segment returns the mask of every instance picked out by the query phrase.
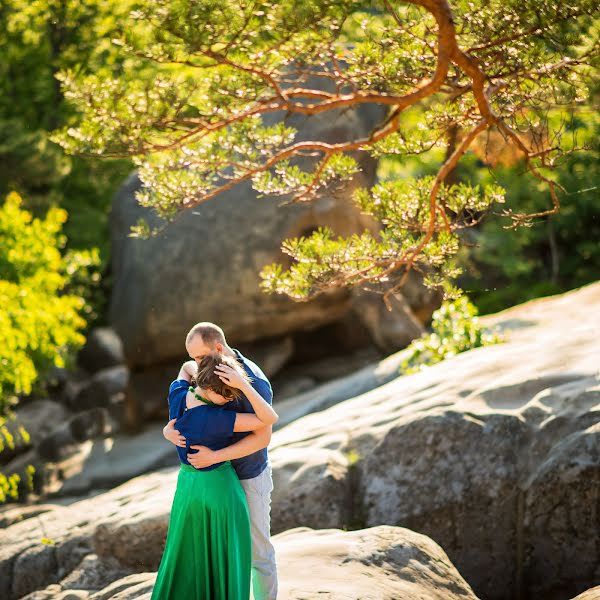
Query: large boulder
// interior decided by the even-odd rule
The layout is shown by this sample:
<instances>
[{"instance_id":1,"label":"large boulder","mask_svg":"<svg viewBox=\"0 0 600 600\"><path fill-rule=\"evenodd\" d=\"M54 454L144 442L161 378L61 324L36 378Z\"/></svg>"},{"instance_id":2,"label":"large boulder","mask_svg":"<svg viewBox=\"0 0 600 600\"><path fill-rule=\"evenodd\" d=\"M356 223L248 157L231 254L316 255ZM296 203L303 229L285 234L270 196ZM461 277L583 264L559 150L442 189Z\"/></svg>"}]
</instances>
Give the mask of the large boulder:
<instances>
[{"instance_id":1,"label":"large boulder","mask_svg":"<svg viewBox=\"0 0 600 600\"><path fill-rule=\"evenodd\" d=\"M294 529L273 538L278 562L279 589L278 598L282 600L312 599L349 600L412 600L419 598L426 600L477 600L476 596L440 547L427 537L399 527L381 526L358 531ZM38 600L88 598L92 600L146 600L150 598L155 579L155 573L145 572L118 577L119 571L109 562L99 560L96 555L88 555L69 577L39 592L35 592L22 600ZM112 576L113 580L104 589L98 590L99 583Z\"/></svg>"},{"instance_id":2,"label":"large boulder","mask_svg":"<svg viewBox=\"0 0 600 600\"><path fill-rule=\"evenodd\" d=\"M280 251L281 242L286 238L308 234L320 226L329 225L341 236L376 228L374 221L362 213L350 198L353 189L359 186L371 186L375 180L375 161L363 152L356 155L362 170L343 192L327 195L314 202L280 206L282 200L269 197L259 199L249 183L243 183L181 215L158 236L148 240L139 240L129 236L131 226L144 216L155 226L159 221L150 211L138 205L134 195L142 186L136 174L131 175L117 194L113 204L110 223L113 287L110 309L111 322L123 343L129 367L138 368L184 357L183 341L190 327L201 319L221 324L233 345L269 338L277 338L299 330L316 328L339 319L352 310L351 294L346 291L327 293L309 302L299 303L278 295L267 295L260 290L259 270L267 264L286 260ZM358 109L308 117L294 115L290 123L299 129L298 139L316 138L328 142L338 142L370 133L384 116L384 109L373 105L364 105ZM395 318L410 323L409 328L414 329L414 317L398 310ZM431 296L427 296L429 304L422 323L436 306ZM420 310L424 300L412 293ZM370 319L371 326L378 321Z\"/></svg>"},{"instance_id":3,"label":"large boulder","mask_svg":"<svg viewBox=\"0 0 600 600\"><path fill-rule=\"evenodd\" d=\"M317 411L295 421L275 433L271 451L275 484L272 511L274 533L294 526L364 528L383 524L408 527L438 542L478 596L491 600L520 597L565 600L597 584L600 559L595 541L600 527L597 500L600 495L600 383L597 359L600 348L600 332L596 324L580 317L600 309L600 284L558 297L535 301L486 320L507 330L507 343L466 352L420 373L388 380L391 374L369 369L338 382L325 395L324 405L317 402L304 409ZM63 506L44 507L44 513L29 512L0 533L0 597L10 599L63 580L92 551L102 560L118 557L126 570L154 570L161 555L177 473L177 469L141 476L109 492ZM365 379L367 392L324 410L327 403L346 397L350 389L361 390L360 374ZM397 355L379 365L386 371L401 358ZM26 573L35 566L36 576L28 580ZM388 381L373 390L373 381Z\"/></svg>"},{"instance_id":4,"label":"large boulder","mask_svg":"<svg viewBox=\"0 0 600 600\"><path fill-rule=\"evenodd\" d=\"M87 336L85 345L78 354L78 362L89 372L94 373L99 370L120 365L125 362L125 358L122 343L119 337L114 330L108 327L99 327L91 330Z\"/></svg>"},{"instance_id":5,"label":"large boulder","mask_svg":"<svg viewBox=\"0 0 600 600\"><path fill-rule=\"evenodd\" d=\"M88 554L96 553L102 561L112 559L102 554L103 549L109 547L107 541L104 546L101 539L95 549L95 535L98 529L114 527L116 523L126 523L137 517L139 521L135 538L129 540L130 547L138 547L139 541L143 538L148 549L153 549L153 560L160 559L177 473L171 470L142 476L108 492L80 500L69 500L51 507L46 505L46 511L41 514L25 514L23 519L0 531L0 598L14 600L52 584L56 584L71 574ZM157 531L154 526L146 527L144 522L153 523L157 516L163 518L163 527L156 538L146 534ZM134 571L148 570L144 563L140 563ZM125 570L128 565L121 565Z\"/></svg>"},{"instance_id":6,"label":"large boulder","mask_svg":"<svg viewBox=\"0 0 600 600\"><path fill-rule=\"evenodd\" d=\"M381 526L357 531L294 529L273 537L279 567L280 589L278 596L281 600L312 599L349 600L413 600L419 598L425 600L473 600L477 598L468 584L452 564L442 548L430 539L407 529L387 526Z\"/></svg>"},{"instance_id":7,"label":"large boulder","mask_svg":"<svg viewBox=\"0 0 600 600\"><path fill-rule=\"evenodd\" d=\"M600 381L597 358L600 348L599 327L580 317L600 310L600 284L559 297L532 302L486 320L506 329L507 343L466 352L422 372L394 380L363 395L299 419L275 433L270 457L274 466L273 529L277 532L296 525L362 527L384 524L399 525L424 533L439 543L478 595L490 600L524 597L563 600L598 582L600 555L595 541L600 530L600 512L595 508L600 492ZM317 510L322 502L328 510Z\"/></svg>"},{"instance_id":8,"label":"large boulder","mask_svg":"<svg viewBox=\"0 0 600 600\"><path fill-rule=\"evenodd\" d=\"M99 407L104 407L118 422L124 419L125 398L130 376L128 367L122 365L118 365L99 370L84 384L80 388L72 402L73 410L81 411Z\"/></svg>"},{"instance_id":9,"label":"large boulder","mask_svg":"<svg viewBox=\"0 0 600 600\"><path fill-rule=\"evenodd\" d=\"M70 411L61 404L49 399L38 399L18 407L13 417L7 419L6 427L13 439L13 446L3 448L0 458L1 463L5 464L27 450L33 445L37 444L53 431L63 425L71 415Z\"/></svg>"}]
</instances>

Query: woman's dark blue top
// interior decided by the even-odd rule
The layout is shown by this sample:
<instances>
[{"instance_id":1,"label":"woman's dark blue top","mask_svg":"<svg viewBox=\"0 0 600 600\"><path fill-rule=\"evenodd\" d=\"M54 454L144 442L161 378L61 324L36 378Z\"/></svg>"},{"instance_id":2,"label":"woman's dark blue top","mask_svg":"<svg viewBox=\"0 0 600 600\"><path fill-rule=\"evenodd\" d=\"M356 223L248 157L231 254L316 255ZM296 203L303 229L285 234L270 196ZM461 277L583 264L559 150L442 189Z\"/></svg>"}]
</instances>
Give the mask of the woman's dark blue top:
<instances>
[{"instance_id":1,"label":"woman's dark blue top","mask_svg":"<svg viewBox=\"0 0 600 600\"><path fill-rule=\"evenodd\" d=\"M169 407L169 419L176 419L175 427L186 440L186 448L176 447L181 462L188 465L187 454L194 454L198 450L191 450L189 446L197 444L205 446L213 450L219 450L233 443L233 431L237 413L223 408L203 405L190 408L186 408L186 396L191 383L185 380L174 380L170 386L168 399ZM199 470L205 471L215 469L224 463L217 463L208 467Z\"/></svg>"}]
</instances>

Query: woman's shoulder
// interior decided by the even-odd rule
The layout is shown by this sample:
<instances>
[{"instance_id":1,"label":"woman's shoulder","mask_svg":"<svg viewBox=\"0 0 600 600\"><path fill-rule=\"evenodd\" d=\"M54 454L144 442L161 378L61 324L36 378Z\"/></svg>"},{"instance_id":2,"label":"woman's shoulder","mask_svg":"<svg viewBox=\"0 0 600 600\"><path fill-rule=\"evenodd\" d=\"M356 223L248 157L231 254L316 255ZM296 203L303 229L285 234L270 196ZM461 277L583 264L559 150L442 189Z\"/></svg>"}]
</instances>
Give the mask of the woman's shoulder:
<instances>
[{"instance_id":1,"label":"woman's shoulder","mask_svg":"<svg viewBox=\"0 0 600 600\"><path fill-rule=\"evenodd\" d=\"M170 418L177 418L181 416L185 408L185 401L190 382L183 380L176 380L171 383L169 390L168 399L169 412Z\"/></svg>"}]
</instances>

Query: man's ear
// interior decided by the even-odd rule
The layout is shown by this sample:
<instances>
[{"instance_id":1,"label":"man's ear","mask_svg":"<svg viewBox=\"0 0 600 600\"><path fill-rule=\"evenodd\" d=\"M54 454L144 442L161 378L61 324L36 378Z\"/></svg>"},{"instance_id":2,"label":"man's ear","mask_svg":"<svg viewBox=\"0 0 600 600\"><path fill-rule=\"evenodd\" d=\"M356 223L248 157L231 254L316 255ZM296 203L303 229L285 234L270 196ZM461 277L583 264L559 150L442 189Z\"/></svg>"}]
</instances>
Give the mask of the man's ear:
<instances>
[{"instance_id":1,"label":"man's ear","mask_svg":"<svg viewBox=\"0 0 600 600\"><path fill-rule=\"evenodd\" d=\"M217 342L215 346L216 350L219 354L222 354L224 349L224 347L221 343Z\"/></svg>"}]
</instances>

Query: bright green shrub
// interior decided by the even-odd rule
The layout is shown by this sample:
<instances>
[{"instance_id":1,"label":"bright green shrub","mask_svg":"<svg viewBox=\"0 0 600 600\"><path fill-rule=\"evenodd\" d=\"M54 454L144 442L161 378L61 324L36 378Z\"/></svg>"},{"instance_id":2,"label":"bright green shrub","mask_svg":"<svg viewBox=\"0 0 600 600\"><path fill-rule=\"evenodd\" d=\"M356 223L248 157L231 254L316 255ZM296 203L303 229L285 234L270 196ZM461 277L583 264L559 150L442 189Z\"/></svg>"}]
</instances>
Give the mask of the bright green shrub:
<instances>
[{"instance_id":1,"label":"bright green shrub","mask_svg":"<svg viewBox=\"0 0 600 600\"><path fill-rule=\"evenodd\" d=\"M21 208L21 198L15 193L10 193L0 211L0 411L5 413L19 394L29 394L36 379L53 365L64 366L70 352L83 344L84 338L81 332L86 323L81 315L85 305L84 297L68 292L69 280L82 263L87 264L79 254L62 255L60 250L66 242L61 232L67 215L63 209L51 208L44 219L33 218L31 214Z\"/></svg>"},{"instance_id":2,"label":"bright green shrub","mask_svg":"<svg viewBox=\"0 0 600 600\"><path fill-rule=\"evenodd\" d=\"M479 321L477 308L469 300L465 295L455 300L444 302L440 308L432 314L432 333L423 336L415 340L408 346L409 356L402 364L402 370L407 373L415 372L425 367L438 363L459 353L475 348L496 343L502 341L499 335L488 331Z\"/></svg>"}]
</instances>

